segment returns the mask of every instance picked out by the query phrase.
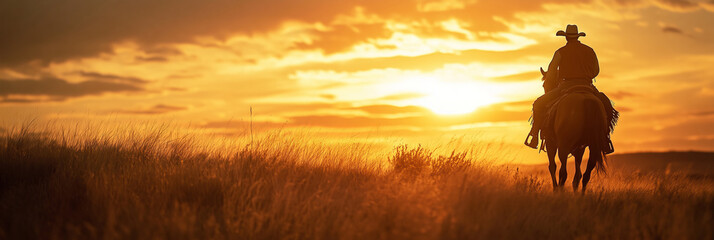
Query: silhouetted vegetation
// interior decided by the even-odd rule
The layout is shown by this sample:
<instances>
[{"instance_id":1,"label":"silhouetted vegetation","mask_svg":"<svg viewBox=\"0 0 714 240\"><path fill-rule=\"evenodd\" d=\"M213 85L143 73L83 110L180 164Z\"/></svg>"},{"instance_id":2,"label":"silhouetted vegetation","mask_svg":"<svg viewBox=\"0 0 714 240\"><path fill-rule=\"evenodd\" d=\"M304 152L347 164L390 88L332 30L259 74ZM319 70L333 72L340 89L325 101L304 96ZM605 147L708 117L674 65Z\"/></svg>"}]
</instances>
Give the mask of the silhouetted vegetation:
<instances>
[{"instance_id":1,"label":"silhouetted vegetation","mask_svg":"<svg viewBox=\"0 0 714 240\"><path fill-rule=\"evenodd\" d=\"M394 239L572 239L576 238L615 239L712 239L714 231L714 188L711 181L699 181L672 175L624 175L596 176L590 189L585 195L568 191L554 193L547 176L480 162L471 154L455 152L443 156L421 146L397 146L383 164L365 160L366 148L337 149L315 144L311 140L279 135L257 138L254 143L239 145L229 151L215 151L199 148L191 136L174 136L159 128L149 134L127 138L107 136L84 137L63 133L39 133L30 129L8 130L0 140L0 239L96 238L121 239Z\"/></svg>"}]
</instances>

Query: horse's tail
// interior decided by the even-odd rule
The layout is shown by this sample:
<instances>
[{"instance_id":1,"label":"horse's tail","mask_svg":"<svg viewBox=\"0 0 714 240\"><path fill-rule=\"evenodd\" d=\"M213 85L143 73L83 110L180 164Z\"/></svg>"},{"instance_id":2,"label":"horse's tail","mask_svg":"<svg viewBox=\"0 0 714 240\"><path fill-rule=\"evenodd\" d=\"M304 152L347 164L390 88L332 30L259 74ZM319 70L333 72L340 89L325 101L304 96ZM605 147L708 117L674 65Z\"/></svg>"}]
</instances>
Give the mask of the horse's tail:
<instances>
[{"instance_id":1,"label":"horse's tail","mask_svg":"<svg viewBox=\"0 0 714 240\"><path fill-rule=\"evenodd\" d=\"M589 147L591 159L593 156L596 164L595 168L597 172L605 173L605 166L606 156L605 152L607 141L608 126L606 124L607 119L602 109L602 104L598 99L589 98L584 102L585 118L585 123L583 132L585 133L585 144Z\"/></svg>"}]
</instances>

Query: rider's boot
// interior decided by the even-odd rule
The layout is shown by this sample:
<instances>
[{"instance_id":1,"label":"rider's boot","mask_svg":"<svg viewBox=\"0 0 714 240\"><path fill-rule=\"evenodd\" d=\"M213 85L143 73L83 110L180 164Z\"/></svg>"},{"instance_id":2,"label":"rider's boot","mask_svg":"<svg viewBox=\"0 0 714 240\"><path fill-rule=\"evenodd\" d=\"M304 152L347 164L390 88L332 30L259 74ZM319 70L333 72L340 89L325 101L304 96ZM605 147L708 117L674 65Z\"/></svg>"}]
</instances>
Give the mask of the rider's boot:
<instances>
[{"instance_id":1,"label":"rider's boot","mask_svg":"<svg viewBox=\"0 0 714 240\"><path fill-rule=\"evenodd\" d=\"M533 120L532 127L528 135L525 140L524 144L534 149L537 149L538 143L540 139L539 140L540 124L541 121L540 116L540 109L534 106L533 111ZM530 137L530 142L528 141L529 139Z\"/></svg>"},{"instance_id":2,"label":"rider's boot","mask_svg":"<svg viewBox=\"0 0 714 240\"><path fill-rule=\"evenodd\" d=\"M530 132L526 138L524 144L534 149L537 149L538 144L539 140L539 129L536 125L534 120L534 123L532 127ZM529 143L529 137L531 141Z\"/></svg>"},{"instance_id":3,"label":"rider's boot","mask_svg":"<svg viewBox=\"0 0 714 240\"><path fill-rule=\"evenodd\" d=\"M608 135L607 142L607 143L605 147L604 152L606 154L610 154L614 152L614 146L609 136Z\"/></svg>"}]
</instances>

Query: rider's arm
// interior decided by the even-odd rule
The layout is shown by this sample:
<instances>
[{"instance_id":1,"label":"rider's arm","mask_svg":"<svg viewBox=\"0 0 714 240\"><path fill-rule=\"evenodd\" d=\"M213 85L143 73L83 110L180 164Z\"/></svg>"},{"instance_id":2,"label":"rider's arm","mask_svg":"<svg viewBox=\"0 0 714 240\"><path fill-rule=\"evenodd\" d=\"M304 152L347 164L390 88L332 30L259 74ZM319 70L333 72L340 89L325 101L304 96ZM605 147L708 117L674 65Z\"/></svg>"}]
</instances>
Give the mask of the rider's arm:
<instances>
[{"instance_id":1,"label":"rider's arm","mask_svg":"<svg viewBox=\"0 0 714 240\"><path fill-rule=\"evenodd\" d=\"M554 82L558 80L558 67L561 60L561 55L559 51L556 51L549 65L545 81L548 82Z\"/></svg>"},{"instance_id":2,"label":"rider's arm","mask_svg":"<svg viewBox=\"0 0 714 240\"><path fill-rule=\"evenodd\" d=\"M592 78L594 78L598 75L600 70L599 65L599 63L596 55L593 49L592 54L592 69L593 71Z\"/></svg>"}]
</instances>

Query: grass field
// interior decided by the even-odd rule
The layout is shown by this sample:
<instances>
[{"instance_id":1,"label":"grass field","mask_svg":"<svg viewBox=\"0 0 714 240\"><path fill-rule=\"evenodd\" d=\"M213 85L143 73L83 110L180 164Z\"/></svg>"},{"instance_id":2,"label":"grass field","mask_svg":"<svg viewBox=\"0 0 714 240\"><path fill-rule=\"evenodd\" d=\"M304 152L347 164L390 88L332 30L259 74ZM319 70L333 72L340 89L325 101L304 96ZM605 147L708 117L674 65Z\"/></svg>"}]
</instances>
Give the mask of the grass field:
<instances>
[{"instance_id":1,"label":"grass field","mask_svg":"<svg viewBox=\"0 0 714 240\"><path fill-rule=\"evenodd\" d=\"M380 161L369 160L370 147L360 145L338 148L320 144L319 139L306 139L277 134L258 138L252 143L237 144L217 150L201 147L189 136L177 136L160 131L140 136L126 137L95 136L79 138L66 132L48 132L26 128L5 131L0 144L0 239L274 239L640 239L714 239L714 180L704 177L694 178L679 174L631 174L613 169L606 175L595 175L586 194L575 193L568 187L555 193L544 170L528 170L481 160L486 151L455 152L444 154L419 146L396 145L392 152Z\"/></svg>"}]
</instances>

